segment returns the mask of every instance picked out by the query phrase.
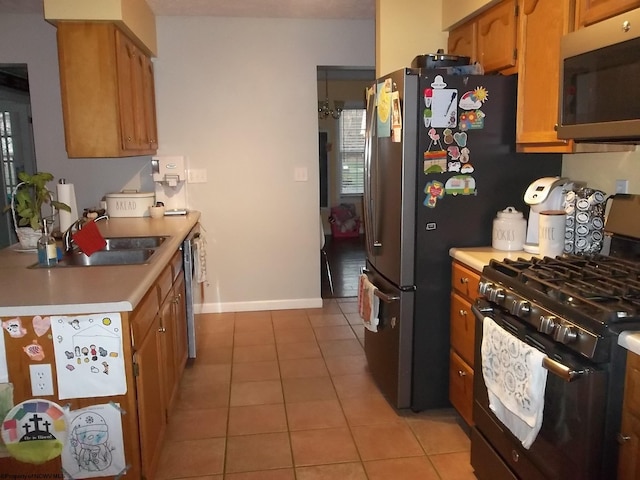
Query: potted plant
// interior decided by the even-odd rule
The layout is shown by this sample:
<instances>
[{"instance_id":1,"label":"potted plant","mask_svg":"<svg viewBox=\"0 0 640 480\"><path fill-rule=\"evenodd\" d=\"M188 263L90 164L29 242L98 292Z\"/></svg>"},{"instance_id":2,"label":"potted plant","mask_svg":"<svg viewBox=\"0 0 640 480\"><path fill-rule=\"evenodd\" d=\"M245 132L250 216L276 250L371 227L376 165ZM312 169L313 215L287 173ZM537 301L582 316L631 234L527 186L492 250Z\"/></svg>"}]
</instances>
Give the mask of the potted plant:
<instances>
[{"instance_id":1,"label":"potted plant","mask_svg":"<svg viewBox=\"0 0 640 480\"><path fill-rule=\"evenodd\" d=\"M32 175L22 172L17 175L20 182L16 187L10 204L5 210L11 209L18 237L23 248L27 249L36 247L38 238L41 236L43 221L52 221L54 213L53 209L71 211L70 207L66 204L53 199L51 191L45 185L54 179L52 174L45 172L38 172ZM43 217L42 208L45 204L51 205L52 210L50 215Z\"/></svg>"}]
</instances>

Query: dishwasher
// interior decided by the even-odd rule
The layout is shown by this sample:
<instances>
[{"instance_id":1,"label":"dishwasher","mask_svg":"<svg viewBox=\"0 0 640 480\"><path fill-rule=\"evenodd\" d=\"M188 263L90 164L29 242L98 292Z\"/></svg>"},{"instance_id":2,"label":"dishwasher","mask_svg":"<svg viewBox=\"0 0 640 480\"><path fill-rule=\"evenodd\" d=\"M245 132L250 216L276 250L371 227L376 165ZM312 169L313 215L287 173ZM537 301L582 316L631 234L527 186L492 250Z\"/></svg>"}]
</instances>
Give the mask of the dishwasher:
<instances>
[{"instance_id":1,"label":"dishwasher","mask_svg":"<svg viewBox=\"0 0 640 480\"><path fill-rule=\"evenodd\" d=\"M204 239L201 232L200 224L198 223L191 230L184 240L182 245L183 257L183 264L185 280L186 316L187 325L188 357L192 359L196 357L196 329L195 322L196 308L200 308L202 303L204 282L199 277L204 276Z\"/></svg>"}]
</instances>

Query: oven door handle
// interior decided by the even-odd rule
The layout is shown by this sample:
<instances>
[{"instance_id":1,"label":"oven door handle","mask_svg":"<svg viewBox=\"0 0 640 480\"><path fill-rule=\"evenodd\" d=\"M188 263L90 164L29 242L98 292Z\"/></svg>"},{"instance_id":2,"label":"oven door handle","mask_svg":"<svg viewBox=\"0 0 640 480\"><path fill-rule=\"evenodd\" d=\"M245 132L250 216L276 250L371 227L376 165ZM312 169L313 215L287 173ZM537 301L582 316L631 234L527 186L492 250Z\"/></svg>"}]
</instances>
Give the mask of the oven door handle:
<instances>
[{"instance_id":1,"label":"oven door handle","mask_svg":"<svg viewBox=\"0 0 640 480\"><path fill-rule=\"evenodd\" d=\"M544 357L542 361L542 366L550 372L566 381L567 382L571 382L580 378L581 377L590 373L590 370L587 368L579 370L572 369L548 357Z\"/></svg>"}]
</instances>

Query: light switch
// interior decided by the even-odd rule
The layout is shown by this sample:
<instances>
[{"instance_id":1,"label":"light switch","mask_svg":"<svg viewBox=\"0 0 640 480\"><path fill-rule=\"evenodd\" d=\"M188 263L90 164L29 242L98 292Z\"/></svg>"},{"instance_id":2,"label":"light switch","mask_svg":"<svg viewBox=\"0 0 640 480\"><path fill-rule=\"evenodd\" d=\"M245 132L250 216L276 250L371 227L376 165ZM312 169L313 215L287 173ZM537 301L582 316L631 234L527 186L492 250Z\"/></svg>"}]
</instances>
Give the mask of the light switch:
<instances>
[{"instance_id":1,"label":"light switch","mask_svg":"<svg viewBox=\"0 0 640 480\"><path fill-rule=\"evenodd\" d=\"M188 183L207 183L207 169L189 169L188 176Z\"/></svg>"},{"instance_id":2,"label":"light switch","mask_svg":"<svg viewBox=\"0 0 640 480\"><path fill-rule=\"evenodd\" d=\"M308 169L305 167L296 167L294 171L294 180L297 182L304 182L308 181Z\"/></svg>"}]
</instances>

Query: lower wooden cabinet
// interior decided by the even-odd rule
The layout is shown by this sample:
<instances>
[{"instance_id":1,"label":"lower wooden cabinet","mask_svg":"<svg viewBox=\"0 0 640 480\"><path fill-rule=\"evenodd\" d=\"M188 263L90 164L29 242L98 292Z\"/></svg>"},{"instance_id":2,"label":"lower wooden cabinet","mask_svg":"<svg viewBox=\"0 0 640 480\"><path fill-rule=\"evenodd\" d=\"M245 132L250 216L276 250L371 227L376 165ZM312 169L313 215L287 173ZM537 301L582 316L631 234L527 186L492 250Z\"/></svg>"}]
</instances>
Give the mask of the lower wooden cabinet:
<instances>
[{"instance_id":1,"label":"lower wooden cabinet","mask_svg":"<svg viewBox=\"0 0 640 480\"><path fill-rule=\"evenodd\" d=\"M473 423L472 409L473 403L473 386L474 372L472 368L458 356L454 350L450 350L449 396L450 400L455 409L458 411L467 424L472 425Z\"/></svg>"},{"instance_id":2,"label":"lower wooden cabinet","mask_svg":"<svg viewBox=\"0 0 640 480\"><path fill-rule=\"evenodd\" d=\"M640 478L640 356L630 352L628 356L625 383L625 389L621 429L619 436L620 445L618 469L618 480L636 480Z\"/></svg>"}]
</instances>

